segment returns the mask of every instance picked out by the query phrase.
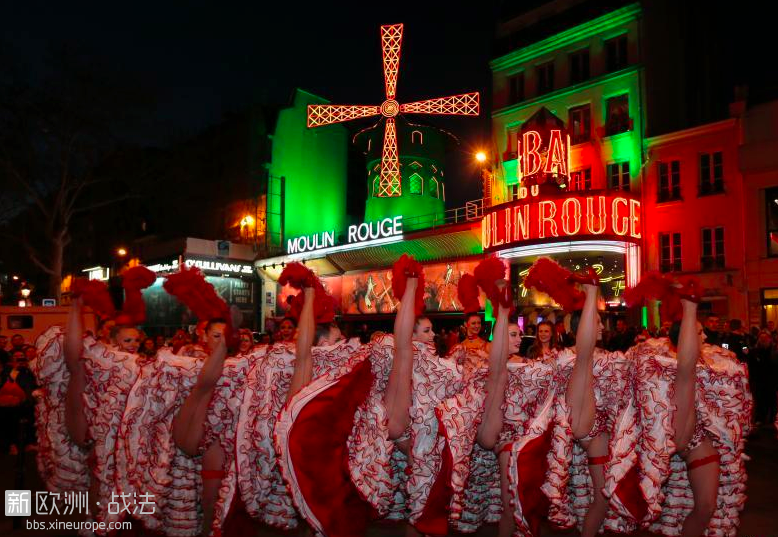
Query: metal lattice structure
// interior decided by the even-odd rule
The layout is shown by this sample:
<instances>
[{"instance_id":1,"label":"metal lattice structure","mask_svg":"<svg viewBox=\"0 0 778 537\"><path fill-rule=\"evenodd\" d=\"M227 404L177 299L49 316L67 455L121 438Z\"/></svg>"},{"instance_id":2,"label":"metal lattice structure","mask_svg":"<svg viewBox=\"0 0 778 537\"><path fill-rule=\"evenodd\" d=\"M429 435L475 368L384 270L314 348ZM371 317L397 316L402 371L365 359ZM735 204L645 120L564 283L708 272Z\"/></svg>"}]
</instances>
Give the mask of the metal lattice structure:
<instances>
[{"instance_id":1,"label":"metal lattice structure","mask_svg":"<svg viewBox=\"0 0 778 537\"><path fill-rule=\"evenodd\" d=\"M307 124L309 128L317 127L381 114L385 119L385 126L378 197L396 197L402 194L396 126L396 116L401 113L416 113L420 114L477 116L479 112L479 93L475 92L402 104L395 100L396 96L403 28L402 24L381 26L383 65L386 99L380 106L362 105L308 105Z\"/></svg>"}]
</instances>

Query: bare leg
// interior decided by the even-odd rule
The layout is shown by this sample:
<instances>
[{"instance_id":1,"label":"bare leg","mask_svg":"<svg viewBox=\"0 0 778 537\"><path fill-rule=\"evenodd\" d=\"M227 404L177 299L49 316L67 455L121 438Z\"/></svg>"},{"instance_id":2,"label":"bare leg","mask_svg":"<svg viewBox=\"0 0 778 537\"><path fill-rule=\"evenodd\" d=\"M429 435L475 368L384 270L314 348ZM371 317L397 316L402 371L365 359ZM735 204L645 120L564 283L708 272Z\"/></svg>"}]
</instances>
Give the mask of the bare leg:
<instances>
[{"instance_id":1,"label":"bare leg","mask_svg":"<svg viewBox=\"0 0 778 537\"><path fill-rule=\"evenodd\" d=\"M400 438L410 423L409 411L412 401L412 387L413 353L412 337L415 318L414 302L419 279L408 277L406 287L400 303L400 307L395 319L394 328L395 354L386 389L384 399L388 419L389 439Z\"/></svg>"},{"instance_id":2,"label":"bare leg","mask_svg":"<svg viewBox=\"0 0 778 537\"><path fill-rule=\"evenodd\" d=\"M313 370L311 350L314 342L315 332L314 306L315 290L311 287L307 287L303 290L304 296L304 301L298 325L298 335L296 343L296 354L294 368L294 372L290 384L287 401L291 398L312 380Z\"/></svg>"},{"instance_id":3,"label":"bare leg","mask_svg":"<svg viewBox=\"0 0 778 537\"><path fill-rule=\"evenodd\" d=\"M581 534L584 537L593 537L597 534L605 518L608 507L608 502L603 494L603 490L605 483L604 464L590 464L588 467L593 487L593 500L589 507L585 517ZM607 434L601 434L585 444L585 447L589 458L608 456L608 442L609 438Z\"/></svg>"},{"instance_id":4,"label":"bare leg","mask_svg":"<svg viewBox=\"0 0 778 537\"><path fill-rule=\"evenodd\" d=\"M202 482L202 490L201 505L203 512L203 528L202 535L206 537L210 534L213 522L214 509L218 495L222 480L219 478L204 478ZM202 463L202 471L223 471L225 464L225 456L220 444L215 442L207 448L203 456Z\"/></svg>"},{"instance_id":5,"label":"bare leg","mask_svg":"<svg viewBox=\"0 0 778 537\"><path fill-rule=\"evenodd\" d=\"M716 507L720 471L719 462L715 461L689 470L688 474L694 498L694 508L683 523L681 537L697 537L703 534L708 525ZM709 439L706 438L698 447L691 451L686 458L687 463L716 454L716 451Z\"/></svg>"},{"instance_id":6,"label":"bare leg","mask_svg":"<svg viewBox=\"0 0 778 537\"><path fill-rule=\"evenodd\" d=\"M586 295L585 301L576 335L576 357L566 394L566 399L571 411L571 425L573 436L577 439L584 438L590 433L595 421L596 404L593 385L593 356L596 343L599 320L597 313L597 286L584 283L583 288Z\"/></svg>"},{"instance_id":7,"label":"bare leg","mask_svg":"<svg viewBox=\"0 0 778 537\"><path fill-rule=\"evenodd\" d=\"M179 449L191 457L196 455L204 434L204 424L216 384L221 377L227 350L224 337L217 344L216 348L206 360L199 374L195 385L174 418L172 432L174 441Z\"/></svg>"},{"instance_id":8,"label":"bare leg","mask_svg":"<svg viewBox=\"0 0 778 537\"><path fill-rule=\"evenodd\" d=\"M687 300L682 300L683 314L680 329L677 351L677 373L674 385L672 401L675 411L673 417L674 439L677 451L682 451L686 448L694 433L696 422L695 400L696 378L696 366L700 353L700 340L697 331L697 304Z\"/></svg>"},{"instance_id":9,"label":"bare leg","mask_svg":"<svg viewBox=\"0 0 778 537\"><path fill-rule=\"evenodd\" d=\"M478 432L477 441L486 449L494 449L503 425L503 412L502 408L508 376L507 363L509 351L508 344L508 318L510 309L499 304L493 334L493 340L489 350L489 375L486 386L487 394L484 407L484 414ZM506 282L497 285L502 289Z\"/></svg>"},{"instance_id":10,"label":"bare leg","mask_svg":"<svg viewBox=\"0 0 778 537\"><path fill-rule=\"evenodd\" d=\"M503 452L498 455L500 470L501 494L503 510L501 518L499 522L498 533L498 537L510 537L515 530L514 511L511 505L511 500L509 490L508 472L509 452Z\"/></svg>"},{"instance_id":11,"label":"bare leg","mask_svg":"<svg viewBox=\"0 0 778 537\"><path fill-rule=\"evenodd\" d=\"M86 373L81 359L83 348L83 327L82 310L83 300L79 296L73 301L68 316L63 348L66 366L70 374L67 388L65 406L65 420L68 433L72 440L80 447L86 447L87 443L88 426L83 406L82 396L86 387Z\"/></svg>"}]
</instances>

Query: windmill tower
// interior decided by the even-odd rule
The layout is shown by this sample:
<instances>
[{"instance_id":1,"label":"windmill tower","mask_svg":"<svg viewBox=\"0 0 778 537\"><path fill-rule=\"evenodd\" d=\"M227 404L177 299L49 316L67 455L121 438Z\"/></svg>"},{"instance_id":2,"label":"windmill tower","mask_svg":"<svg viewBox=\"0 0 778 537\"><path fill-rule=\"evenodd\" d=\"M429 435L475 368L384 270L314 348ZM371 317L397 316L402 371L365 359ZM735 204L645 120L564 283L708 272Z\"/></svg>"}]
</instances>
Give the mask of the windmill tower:
<instances>
[{"instance_id":1,"label":"windmill tower","mask_svg":"<svg viewBox=\"0 0 778 537\"><path fill-rule=\"evenodd\" d=\"M374 220L393 215L418 216L444 210L444 190L442 174L435 174L434 169L442 171L439 165L443 157L442 138L436 129L420 125L404 128L398 133L397 120L398 114L417 114L477 116L479 112L479 94L474 92L401 104L396 99L403 24L381 26L383 61L386 100L380 105L344 105L324 104L308 105L308 128L381 115L384 124L380 163L376 170L377 159L370 159L371 152L378 151L371 137L368 143L368 200L366 210L366 221ZM405 157L406 147L411 151L417 139L424 140L425 132L433 154L440 154L438 165L432 164L423 174L418 170L425 165L415 155L409 154L410 160ZM433 143L434 138L441 138L441 143Z\"/></svg>"}]
</instances>

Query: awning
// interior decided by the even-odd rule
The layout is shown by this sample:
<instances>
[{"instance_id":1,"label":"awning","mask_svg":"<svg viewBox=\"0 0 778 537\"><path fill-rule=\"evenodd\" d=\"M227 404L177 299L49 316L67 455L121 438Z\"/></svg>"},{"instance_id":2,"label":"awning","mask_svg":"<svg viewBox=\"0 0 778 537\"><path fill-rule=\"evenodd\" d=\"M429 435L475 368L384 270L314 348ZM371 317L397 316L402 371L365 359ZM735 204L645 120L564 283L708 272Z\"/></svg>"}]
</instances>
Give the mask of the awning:
<instances>
[{"instance_id":1,"label":"awning","mask_svg":"<svg viewBox=\"0 0 778 537\"><path fill-rule=\"evenodd\" d=\"M324 276L362 270L389 267L404 253L414 256L418 261L425 262L463 258L482 254L480 230L480 221L453 224L406 234L401 241L339 251L323 254L314 251L303 254L285 255L256 261L256 267L275 280L282 270L282 264L294 261L303 261L320 275Z\"/></svg>"}]
</instances>

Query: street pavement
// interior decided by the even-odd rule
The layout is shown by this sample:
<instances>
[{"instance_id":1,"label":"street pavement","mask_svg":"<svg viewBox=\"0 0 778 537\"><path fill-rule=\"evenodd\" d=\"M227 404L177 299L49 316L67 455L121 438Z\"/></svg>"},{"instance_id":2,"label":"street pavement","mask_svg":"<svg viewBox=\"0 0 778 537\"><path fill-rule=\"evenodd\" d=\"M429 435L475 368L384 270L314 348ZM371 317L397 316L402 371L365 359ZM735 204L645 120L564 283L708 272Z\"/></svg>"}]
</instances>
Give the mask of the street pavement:
<instances>
[{"instance_id":1,"label":"street pavement","mask_svg":"<svg viewBox=\"0 0 778 537\"><path fill-rule=\"evenodd\" d=\"M778 537L778 505L776 501L776 476L778 476L778 440L775 429L771 427L761 427L752 434L747 444L746 452L752 459L747 462L748 476L748 499L741 518L740 537ZM34 457L34 453L27 453L17 457L6 455L0 456L0 479L4 490L15 489L44 490L42 483L37 474ZM0 537L32 537L36 536L65 537L76 536L73 532L30 530L24 529L24 517L3 517L0 521ZM392 537L405 535L405 528L399 524L376 523L371 526L368 533L368 537ZM312 532L305 530L290 532L276 531L268 528L256 534L261 536L310 537ZM577 531L555 531L547 527L542 532L543 537L572 536L578 535ZM476 533L475 537L492 537L497 535L496 526L487 526ZM13 520L22 521L21 529L14 528ZM639 537L652 535L646 531L633 534ZM76 516L59 518L62 519L79 520ZM48 516L40 519L47 520Z\"/></svg>"}]
</instances>

